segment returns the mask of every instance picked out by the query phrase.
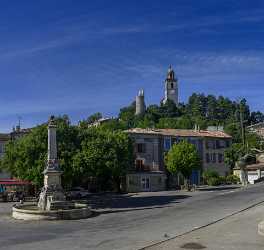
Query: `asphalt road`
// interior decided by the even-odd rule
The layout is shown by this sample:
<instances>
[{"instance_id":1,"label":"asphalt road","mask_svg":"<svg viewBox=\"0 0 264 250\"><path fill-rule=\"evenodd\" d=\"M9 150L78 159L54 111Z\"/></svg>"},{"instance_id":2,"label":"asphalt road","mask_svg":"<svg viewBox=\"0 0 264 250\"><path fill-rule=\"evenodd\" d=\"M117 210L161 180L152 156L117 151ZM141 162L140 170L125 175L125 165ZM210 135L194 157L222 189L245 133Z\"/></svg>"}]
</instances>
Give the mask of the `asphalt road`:
<instances>
[{"instance_id":1,"label":"asphalt road","mask_svg":"<svg viewBox=\"0 0 264 250\"><path fill-rule=\"evenodd\" d=\"M217 250L264 250L264 237L258 233L258 224L264 220L264 204L262 204L255 206L229 217L225 219L188 233L165 241L146 248L146 250L183 250L194 249Z\"/></svg>"},{"instance_id":2,"label":"asphalt road","mask_svg":"<svg viewBox=\"0 0 264 250\"><path fill-rule=\"evenodd\" d=\"M26 250L39 250L98 249L138 249L159 241L175 236L212 222L264 200L263 192L264 188L264 184L259 184L245 189L206 190L202 191L185 193L176 191L170 192L144 193L137 195L132 195L108 197L98 197L91 199L90 203L99 213L93 217L85 220L50 222L46 221L34 222L16 221L10 218L10 213L9 211L11 204L0 203L0 249L9 250L13 249Z\"/></svg>"}]
</instances>

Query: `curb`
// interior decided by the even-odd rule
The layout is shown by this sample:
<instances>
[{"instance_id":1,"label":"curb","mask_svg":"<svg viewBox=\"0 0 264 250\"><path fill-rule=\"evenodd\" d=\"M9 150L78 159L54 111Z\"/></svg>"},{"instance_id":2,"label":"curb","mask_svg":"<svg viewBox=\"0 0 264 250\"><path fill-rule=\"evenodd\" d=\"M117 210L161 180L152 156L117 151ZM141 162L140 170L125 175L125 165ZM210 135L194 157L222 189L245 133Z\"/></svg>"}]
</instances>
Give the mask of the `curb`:
<instances>
[{"instance_id":1,"label":"curb","mask_svg":"<svg viewBox=\"0 0 264 250\"><path fill-rule=\"evenodd\" d=\"M262 222L258 224L258 233L263 236L264 236L264 221L262 221Z\"/></svg>"}]
</instances>

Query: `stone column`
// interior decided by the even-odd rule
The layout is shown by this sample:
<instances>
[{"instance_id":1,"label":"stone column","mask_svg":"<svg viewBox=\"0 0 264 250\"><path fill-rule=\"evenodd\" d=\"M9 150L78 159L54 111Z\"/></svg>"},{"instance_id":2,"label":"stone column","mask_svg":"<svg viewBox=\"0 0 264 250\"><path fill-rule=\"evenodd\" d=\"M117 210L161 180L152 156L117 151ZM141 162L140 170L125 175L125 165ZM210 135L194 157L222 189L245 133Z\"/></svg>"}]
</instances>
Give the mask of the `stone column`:
<instances>
[{"instance_id":1,"label":"stone column","mask_svg":"<svg viewBox=\"0 0 264 250\"><path fill-rule=\"evenodd\" d=\"M59 167L57 156L57 149L56 130L56 126L55 121L52 115L49 120L48 127L48 156L47 165L44 171L44 185L41 192L39 199L38 207L42 210L51 210L55 209L63 204L62 201L65 201L65 196L61 184L61 178L62 172Z\"/></svg>"},{"instance_id":2,"label":"stone column","mask_svg":"<svg viewBox=\"0 0 264 250\"><path fill-rule=\"evenodd\" d=\"M53 160L57 159L57 149L56 132L56 127L53 116L51 118L48 125L48 160Z\"/></svg>"}]
</instances>

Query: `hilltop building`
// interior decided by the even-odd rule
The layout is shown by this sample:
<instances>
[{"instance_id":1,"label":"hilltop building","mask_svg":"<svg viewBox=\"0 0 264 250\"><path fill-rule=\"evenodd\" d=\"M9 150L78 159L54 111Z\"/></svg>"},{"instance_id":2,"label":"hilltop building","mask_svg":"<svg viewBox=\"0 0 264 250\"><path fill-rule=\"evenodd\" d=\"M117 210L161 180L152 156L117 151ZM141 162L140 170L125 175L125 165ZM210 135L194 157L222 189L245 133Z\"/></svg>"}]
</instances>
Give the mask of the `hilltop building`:
<instances>
[{"instance_id":1,"label":"hilltop building","mask_svg":"<svg viewBox=\"0 0 264 250\"><path fill-rule=\"evenodd\" d=\"M173 70L171 66L170 66L168 70L167 76L165 80L165 95L163 101L164 104L169 100L173 101L177 106L179 102L178 95L178 80L175 76L174 70Z\"/></svg>"},{"instance_id":2,"label":"hilltop building","mask_svg":"<svg viewBox=\"0 0 264 250\"><path fill-rule=\"evenodd\" d=\"M262 142L264 142L264 122L260 122L260 123L255 124L247 127L247 130L251 133L255 133L260 137Z\"/></svg>"},{"instance_id":3,"label":"hilltop building","mask_svg":"<svg viewBox=\"0 0 264 250\"><path fill-rule=\"evenodd\" d=\"M168 70L166 78L164 82L165 86L164 96L162 100L163 105L164 104L169 100L173 102L178 106L179 102L178 91L178 80L175 76L174 70L173 70L171 66L170 66ZM145 113L146 109L144 91L142 90L141 89L136 97L136 110L135 115L142 115Z\"/></svg>"},{"instance_id":4,"label":"hilltop building","mask_svg":"<svg viewBox=\"0 0 264 250\"><path fill-rule=\"evenodd\" d=\"M20 125L15 126L17 127L13 127L13 129L11 133L10 134L10 138L11 140L15 140L20 138L30 133L31 132L31 128L26 128L24 129L20 127Z\"/></svg>"},{"instance_id":5,"label":"hilltop building","mask_svg":"<svg viewBox=\"0 0 264 250\"><path fill-rule=\"evenodd\" d=\"M144 115L145 111L146 111L146 107L144 97L144 90L140 90L137 96L136 97L136 113L134 114L139 115Z\"/></svg>"}]
</instances>

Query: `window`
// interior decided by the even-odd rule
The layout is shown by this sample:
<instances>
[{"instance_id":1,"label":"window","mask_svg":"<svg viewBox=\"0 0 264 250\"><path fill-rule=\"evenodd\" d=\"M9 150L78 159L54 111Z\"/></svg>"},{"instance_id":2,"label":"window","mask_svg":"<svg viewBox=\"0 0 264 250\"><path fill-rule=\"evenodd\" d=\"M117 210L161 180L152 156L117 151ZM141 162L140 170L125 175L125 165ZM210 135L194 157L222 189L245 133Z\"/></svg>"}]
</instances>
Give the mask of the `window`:
<instances>
[{"instance_id":1,"label":"window","mask_svg":"<svg viewBox=\"0 0 264 250\"><path fill-rule=\"evenodd\" d=\"M217 149L221 148L225 148L226 146L226 142L223 140L217 140L216 143L216 147Z\"/></svg>"},{"instance_id":2,"label":"window","mask_svg":"<svg viewBox=\"0 0 264 250\"><path fill-rule=\"evenodd\" d=\"M206 141L206 149L215 149L215 141L211 140L207 140L209 141Z\"/></svg>"},{"instance_id":3,"label":"window","mask_svg":"<svg viewBox=\"0 0 264 250\"><path fill-rule=\"evenodd\" d=\"M174 84L172 82L171 84L171 88L173 89L174 88Z\"/></svg>"},{"instance_id":4,"label":"window","mask_svg":"<svg viewBox=\"0 0 264 250\"><path fill-rule=\"evenodd\" d=\"M212 156L212 162L215 163L216 163L216 154L214 153L210 155Z\"/></svg>"},{"instance_id":5,"label":"window","mask_svg":"<svg viewBox=\"0 0 264 250\"><path fill-rule=\"evenodd\" d=\"M137 159L135 163L136 163L136 170L143 170L144 164L143 165L143 160Z\"/></svg>"},{"instance_id":6,"label":"window","mask_svg":"<svg viewBox=\"0 0 264 250\"><path fill-rule=\"evenodd\" d=\"M137 152L140 153L145 153L146 149L145 144L141 143L137 144Z\"/></svg>"},{"instance_id":7,"label":"window","mask_svg":"<svg viewBox=\"0 0 264 250\"><path fill-rule=\"evenodd\" d=\"M169 138L165 138L164 141L164 149L166 150L170 150L171 146L171 139Z\"/></svg>"},{"instance_id":8,"label":"window","mask_svg":"<svg viewBox=\"0 0 264 250\"><path fill-rule=\"evenodd\" d=\"M224 154L220 153L218 155L218 161L219 163L223 163L223 155Z\"/></svg>"},{"instance_id":9,"label":"window","mask_svg":"<svg viewBox=\"0 0 264 250\"><path fill-rule=\"evenodd\" d=\"M210 156L208 152L206 155L206 162L209 163L210 163Z\"/></svg>"},{"instance_id":10,"label":"window","mask_svg":"<svg viewBox=\"0 0 264 250\"><path fill-rule=\"evenodd\" d=\"M207 153L206 156L206 162L208 163L212 162L210 163L216 163L216 153Z\"/></svg>"}]
</instances>

